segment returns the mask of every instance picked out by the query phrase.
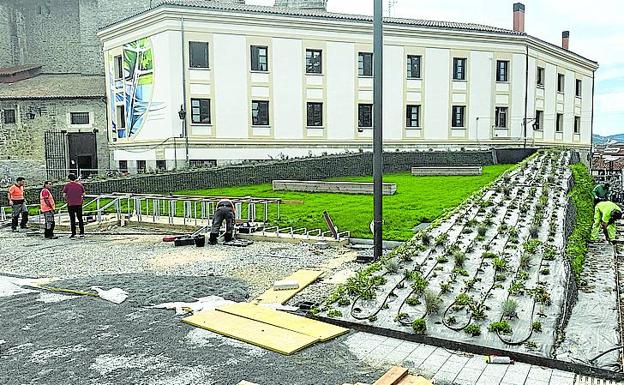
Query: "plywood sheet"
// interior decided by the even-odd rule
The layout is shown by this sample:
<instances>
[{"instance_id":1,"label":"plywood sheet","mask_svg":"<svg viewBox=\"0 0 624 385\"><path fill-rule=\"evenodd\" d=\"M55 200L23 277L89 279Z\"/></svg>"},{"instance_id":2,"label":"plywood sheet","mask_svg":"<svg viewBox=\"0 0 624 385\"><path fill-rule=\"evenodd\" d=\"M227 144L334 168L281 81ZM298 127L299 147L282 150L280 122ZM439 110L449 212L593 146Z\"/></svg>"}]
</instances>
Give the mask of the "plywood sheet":
<instances>
[{"instance_id":1,"label":"plywood sheet","mask_svg":"<svg viewBox=\"0 0 624 385\"><path fill-rule=\"evenodd\" d=\"M229 304L220 307L216 310L247 318L292 331L318 338L321 341L327 341L344 334L348 333L349 329L344 328L318 321L272 309L266 308L262 306L249 303L238 303L234 304Z\"/></svg>"},{"instance_id":2,"label":"plywood sheet","mask_svg":"<svg viewBox=\"0 0 624 385\"><path fill-rule=\"evenodd\" d=\"M409 376L406 377L397 384L399 385L430 385L434 384L430 381L420 376L407 375Z\"/></svg>"},{"instance_id":3,"label":"plywood sheet","mask_svg":"<svg viewBox=\"0 0 624 385\"><path fill-rule=\"evenodd\" d=\"M296 295L300 291L320 277L323 271L307 270L299 270L283 280L288 280L297 281L299 284L299 288L290 290L279 290L277 291L271 288L254 300L254 302L264 304L270 303L271 304L283 304Z\"/></svg>"},{"instance_id":4,"label":"plywood sheet","mask_svg":"<svg viewBox=\"0 0 624 385\"><path fill-rule=\"evenodd\" d=\"M287 355L294 353L319 341L318 338L295 332L246 318L233 315L224 312L213 310L208 311L204 311L183 319L184 322L193 326L201 328L232 338L261 347L268 350Z\"/></svg>"},{"instance_id":5,"label":"plywood sheet","mask_svg":"<svg viewBox=\"0 0 624 385\"><path fill-rule=\"evenodd\" d=\"M394 366L387 372L378 380L373 385L398 385L400 381L408 375L408 370L402 367Z\"/></svg>"}]
</instances>

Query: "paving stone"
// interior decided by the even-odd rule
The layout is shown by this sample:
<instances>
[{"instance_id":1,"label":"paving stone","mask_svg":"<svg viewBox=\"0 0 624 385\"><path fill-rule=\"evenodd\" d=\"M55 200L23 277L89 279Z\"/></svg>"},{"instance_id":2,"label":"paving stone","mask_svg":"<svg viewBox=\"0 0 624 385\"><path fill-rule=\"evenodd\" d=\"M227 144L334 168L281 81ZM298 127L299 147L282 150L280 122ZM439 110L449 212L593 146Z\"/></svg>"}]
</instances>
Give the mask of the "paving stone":
<instances>
[{"instance_id":1,"label":"paving stone","mask_svg":"<svg viewBox=\"0 0 624 385\"><path fill-rule=\"evenodd\" d=\"M385 358L393 351L395 347L386 345L378 345L377 347L373 349L369 354L368 352L368 358L372 360L386 359Z\"/></svg>"},{"instance_id":2,"label":"paving stone","mask_svg":"<svg viewBox=\"0 0 624 385\"><path fill-rule=\"evenodd\" d=\"M427 345L420 345L416 350L411 353L410 356L411 357L424 360L428 358L436 349L435 347Z\"/></svg>"},{"instance_id":3,"label":"paving stone","mask_svg":"<svg viewBox=\"0 0 624 385\"><path fill-rule=\"evenodd\" d=\"M503 378L502 381L509 384L518 385L522 385L525 383L527 376L528 373L524 373L516 371L511 371L509 369Z\"/></svg>"},{"instance_id":4,"label":"paving stone","mask_svg":"<svg viewBox=\"0 0 624 385\"><path fill-rule=\"evenodd\" d=\"M550 384L549 381L545 381L534 379L528 378L525 383L524 385L548 385ZM559 385L558 383L557 385Z\"/></svg>"},{"instance_id":5,"label":"paving stone","mask_svg":"<svg viewBox=\"0 0 624 385\"><path fill-rule=\"evenodd\" d=\"M399 346L403 341L399 339L389 338L388 338L382 342L381 345L387 347L391 347L393 350Z\"/></svg>"},{"instance_id":6,"label":"paving stone","mask_svg":"<svg viewBox=\"0 0 624 385\"><path fill-rule=\"evenodd\" d=\"M575 377L573 373L572 377L566 376L568 377L564 377L557 375L555 375L551 376L549 383L551 385L574 385L575 381Z\"/></svg>"},{"instance_id":7,"label":"paving stone","mask_svg":"<svg viewBox=\"0 0 624 385\"><path fill-rule=\"evenodd\" d=\"M420 344L406 341L402 341L402 343L396 347L395 351L407 352L410 353L420 346Z\"/></svg>"},{"instance_id":8,"label":"paving stone","mask_svg":"<svg viewBox=\"0 0 624 385\"><path fill-rule=\"evenodd\" d=\"M530 370L528 375L528 379L548 382L549 381L552 374L553 370L535 366L532 366Z\"/></svg>"},{"instance_id":9,"label":"paving stone","mask_svg":"<svg viewBox=\"0 0 624 385\"><path fill-rule=\"evenodd\" d=\"M458 382L464 381L465 382L472 384L476 383L480 377L483 371L484 370L478 369L474 369L466 367L464 367L460 372L457 377L455 381Z\"/></svg>"},{"instance_id":10,"label":"paving stone","mask_svg":"<svg viewBox=\"0 0 624 385\"><path fill-rule=\"evenodd\" d=\"M576 376L576 374L571 372L567 372L558 370L553 370L552 375L552 377L569 378L570 378L574 379Z\"/></svg>"},{"instance_id":11,"label":"paving stone","mask_svg":"<svg viewBox=\"0 0 624 385\"><path fill-rule=\"evenodd\" d=\"M465 367L482 371L487 367L487 363L485 361L485 357L481 356L475 356L471 358L470 358L466 364Z\"/></svg>"},{"instance_id":12,"label":"paving stone","mask_svg":"<svg viewBox=\"0 0 624 385\"><path fill-rule=\"evenodd\" d=\"M451 383L453 382L457 375L457 373L440 370L440 371L437 372L433 378L433 383L438 383L438 381L442 381L446 382Z\"/></svg>"},{"instance_id":13,"label":"paving stone","mask_svg":"<svg viewBox=\"0 0 624 385\"><path fill-rule=\"evenodd\" d=\"M386 360L389 362L393 363L395 365L401 365L405 359L409 356L411 352L407 351L402 351L395 349L387 356L386 355Z\"/></svg>"}]
</instances>

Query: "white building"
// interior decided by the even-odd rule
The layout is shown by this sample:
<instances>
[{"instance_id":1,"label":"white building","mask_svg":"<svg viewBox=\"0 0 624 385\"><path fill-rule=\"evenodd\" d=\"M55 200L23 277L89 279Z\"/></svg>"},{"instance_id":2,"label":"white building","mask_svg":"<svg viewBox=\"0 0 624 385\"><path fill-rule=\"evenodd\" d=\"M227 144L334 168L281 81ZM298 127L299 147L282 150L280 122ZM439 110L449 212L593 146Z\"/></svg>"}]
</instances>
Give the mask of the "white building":
<instances>
[{"instance_id":1,"label":"white building","mask_svg":"<svg viewBox=\"0 0 624 385\"><path fill-rule=\"evenodd\" d=\"M103 29L99 34L103 43L107 73L110 139L119 168L171 168L184 166L187 150L191 165L252 159L266 159L283 155L298 156L371 148L372 128L372 18L365 16L329 13L321 9L252 6L244 4L181 0L165 0L159 6ZM387 150L420 148L516 146L521 145L590 147L593 116L593 84L597 63L567 50L569 35L565 31L561 48L524 33L524 5L514 4L514 30L472 24L401 19L385 20L384 83L384 140Z\"/></svg>"}]
</instances>

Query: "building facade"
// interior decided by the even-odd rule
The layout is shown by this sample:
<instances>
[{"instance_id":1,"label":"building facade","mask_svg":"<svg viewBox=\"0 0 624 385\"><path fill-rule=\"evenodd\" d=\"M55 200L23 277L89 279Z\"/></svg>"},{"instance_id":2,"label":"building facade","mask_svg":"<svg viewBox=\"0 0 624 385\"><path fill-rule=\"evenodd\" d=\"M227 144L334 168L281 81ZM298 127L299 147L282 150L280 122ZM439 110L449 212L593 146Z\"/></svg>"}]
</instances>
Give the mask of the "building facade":
<instances>
[{"instance_id":1,"label":"building facade","mask_svg":"<svg viewBox=\"0 0 624 385\"><path fill-rule=\"evenodd\" d=\"M283 155L294 156L370 148L372 135L372 26L370 17L331 14L324 11L206 3L186 4L171 0L154 9L101 30L100 34L104 47L110 122L109 133L116 163L129 168L133 165L161 168L185 163L187 154L191 164L270 158ZM524 145L589 147L591 142L594 74L598 64L564 48L549 44L524 33L522 23L511 30L470 24L388 19L385 28L384 74L384 138L387 149L513 146ZM524 7L513 10L524 13Z\"/></svg>"}]
</instances>

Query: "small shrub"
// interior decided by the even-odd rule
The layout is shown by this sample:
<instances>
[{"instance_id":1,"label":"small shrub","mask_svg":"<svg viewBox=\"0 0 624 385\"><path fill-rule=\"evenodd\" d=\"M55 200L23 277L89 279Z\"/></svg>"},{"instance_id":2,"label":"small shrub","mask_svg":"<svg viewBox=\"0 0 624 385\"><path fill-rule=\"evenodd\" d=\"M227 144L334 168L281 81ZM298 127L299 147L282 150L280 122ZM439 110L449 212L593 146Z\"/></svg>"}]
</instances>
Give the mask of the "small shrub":
<instances>
[{"instance_id":1,"label":"small shrub","mask_svg":"<svg viewBox=\"0 0 624 385\"><path fill-rule=\"evenodd\" d=\"M507 278L507 276L503 274L499 273L495 275L495 281L497 282L501 282L506 280Z\"/></svg>"},{"instance_id":2,"label":"small shrub","mask_svg":"<svg viewBox=\"0 0 624 385\"><path fill-rule=\"evenodd\" d=\"M518 279L521 280L526 280L530 277L529 276L528 272L524 271L520 271L519 273L518 271Z\"/></svg>"},{"instance_id":3,"label":"small shrub","mask_svg":"<svg viewBox=\"0 0 624 385\"><path fill-rule=\"evenodd\" d=\"M410 306L416 306L422 303L420 301L417 297L411 296L406 299L406 304Z\"/></svg>"},{"instance_id":4,"label":"small shrub","mask_svg":"<svg viewBox=\"0 0 624 385\"><path fill-rule=\"evenodd\" d=\"M372 315L367 319L371 322L375 322L378 318L377 315Z\"/></svg>"},{"instance_id":5,"label":"small shrub","mask_svg":"<svg viewBox=\"0 0 624 385\"><path fill-rule=\"evenodd\" d=\"M501 234L505 234L508 230L508 225L504 223L498 226L497 231Z\"/></svg>"},{"instance_id":6,"label":"small shrub","mask_svg":"<svg viewBox=\"0 0 624 385\"><path fill-rule=\"evenodd\" d=\"M484 237L486 235L488 228L484 225L478 227L477 232L479 236Z\"/></svg>"},{"instance_id":7,"label":"small shrub","mask_svg":"<svg viewBox=\"0 0 624 385\"><path fill-rule=\"evenodd\" d=\"M504 259L500 257L497 257L493 259L492 263L495 270L496 271L506 271L507 267L507 261Z\"/></svg>"},{"instance_id":8,"label":"small shrub","mask_svg":"<svg viewBox=\"0 0 624 385\"><path fill-rule=\"evenodd\" d=\"M524 243L523 247L526 252L531 254L535 254L541 243L539 240L535 239L528 241Z\"/></svg>"},{"instance_id":9,"label":"small shrub","mask_svg":"<svg viewBox=\"0 0 624 385\"><path fill-rule=\"evenodd\" d=\"M539 234L539 229L538 227L533 225L529 229L529 234L532 239L538 238Z\"/></svg>"},{"instance_id":10,"label":"small shrub","mask_svg":"<svg viewBox=\"0 0 624 385\"><path fill-rule=\"evenodd\" d=\"M555 246L551 245L546 245L544 248L544 260L548 261L552 261L556 259L558 252Z\"/></svg>"},{"instance_id":11,"label":"small shrub","mask_svg":"<svg viewBox=\"0 0 624 385\"><path fill-rule=\"evenodd\" d=\"M533 256L531 254L527 253L523 253L520 258L519 265L520 268L524 270L528 269L530 266L531 261Z\"/></svg>"},{"instance_id":12,"label":"small shrub","mask_svg":"<svg viewBox=\"0 0 624 385\"><path fill-rule=\"evenodd\" d=\"M458 275L465 276L465 277L469 276L469 274L465 269L461 268L454 268L452 272L453 273Z\"/></svg>"},{"instance_id":13,"label":"small shrub","mask_svg":"<svg viewBox=\"0 0 624 385\"><path fill-rule=\"evenodd\" d=\"M412 322L412 328L415 334L425 334L427 330L426 323L427 322L423 319L417 319Z\"/></svg>"},{"instance_id":14,"label":"small shrub","mask_svg":"<svg viewBox=\"0 0 624 385\"><path fill-rule=\"evenodd\" d=\"M491 323L488 327L488 331L491 332L496 332L504 334L510 334L512 333L512 329L508 322L506 321L502 321L500 322L495 322Z\"/></svg>"},{"instance_id":15,"label":"small shrub","mask_svg":"<svg viewBox=\"0 0 624 385\"><path fill-rule=\"evenodd\" d=\"M540 321L534 321L532 324L532 330L536 332L541 332L542 330L542 325Z\"/></svg>"},{"instance_id":16,"label":"small shrub","mask_svg":"<svg viewBox=\"0 0 624 385\"><path fill-rule=\"evenodd\" d=\"M447 318L446 323L449 325L455 325L457 322L456 318L453 316L451 316Z\"/></svg>"},{"instance_id":17,"label":"small shrub","mask_svg":"<svg viewBox=\"0 0 624 385\"><path fill-rule=\"evenodd\" d=\"M449 283L442 283L444 284L440 284L440 294L445 294L449 292L450 292L450 288L451 284Z\"/></svg>"},{"instance_id":18,"label":"small shrub","mask_svg":"<svg viewBox=\"0 0 624 385\"><path fill-rule=\"evenodd\" d=\"M395 318L396 323L397 322L400 322L405 320L409 318L409 315L406 313L401 312L400 314L399 312Z\"/></svg>"},{"instance_id":19,"label":"small shrub","mask_svg":"<svg viewBox=\"0 0 624 385\"><path fill-rule=\"evenodd\" d=\"M447 263L448 261L448 257L447 259L446 255L441 255L436 258L436 259L438 263L443 264Z\"/></svg>"},{"instance_id":20,"label":"small shrub","mask_svg":"<svg viewBox=\"0 0 624 385\"><path fill-rule=\"evenodd\" d=\"M485 320L487 317L485 313L486 309L485 305L478 303L474 302L469 305L470 312L471 310L473 317L473 319L478 320Z\"/></svg>"},{"instance_id":21,"label":"small shrub","mask_svg":"<svg viewBox=\"0 0 624 385\"><path fill-rule=\"evenodd\" d=\"M468 295L464 293L460 294L455 298L455 304L459 306L467 306L471 304L472 302L472 298Z\"/></svg>"},{"instance_id":22,"label":"small shrub","mask_svg":"<svg viewBox=\"0 0 624 385\"><path fill-rule=\"evenodd\" d=\"M431 244L432 236L427 233L423 233L421 237L421 241L423 244L424 245L428 246Z\"/></svg>"},{"instance_id":23,"label":"small shrub","mask_svg":"<svg viewBox=\"0 0 624 385\"><path fill-rule=\"evenodd\" d=\"M442 301L435 292L429 290L425 290L424 295L425 307L427 314L435 314L439 313L441 305L442 305Z\"/></svg>"},{"instance_id":24,"label":"small shrub","mask_svg":"<svg viewBox=\"0 0 624 385\"><path fill-rule=\"evenodd\" d=\"M546 268L543 268L540 272L540 274L544 275L548 275L550 274L550 270L547 266Z\"/></svg>"},{"instance_id":25,"label":"small shrub","mask_svg":"<svg viewBox=\"0 0 624 385\"><path fill-rule=\"evenodd\" d=\"M528 290L528 293L533 296L536 302L542 304L549 306L551 303L551 297L544 287L539 286L535 288Z\"/></svg>"},{"instance_id":26,"label":"small shrub","mask_svg":"<svg viewBox=\"0 0 624 385\"><path fill-rule=\"evenodd\" d=\"M494 253L490 252L485 252L482 254L482 258L487 259L492 259L497 257L498 256Z\"/></svg>"},{"instance_id":27,"label":"small shrub","mask_svg":"<svg viewBox=\"0 0 624 385\"><path fill-rule=\"evenodd\" d=\"M428 285L428 281L418 272L418 274L413 277L412 282L413 280L412 286L411 286L414 291L414 294L418 296L422 294L424 292Z\"/></svg>"},{"instance_id":28,"label":"small shrub","mask_svg":"<svg viewBox=\"0 0 624 385\"><path fill-rule=\"evenodd\" d=\"M466 254L460 251L456 251L458 252L453 253L453 256L456 268L457 267L461 267L463 266L466 259Z\"/></svg>"},{"instance_id":29,"label":"small shrub","mask_svg":"<svg viewBox=\"0 0 624 385\"><path fill-rule=\"evenodd\" d=\"M481 333L481 329L480 325L475 324L471 324L465 327L464 330L464 332L474 337L477 336L479 336Z\"/></svg>"},{"instance_id":30,"label":"small shrub","mask_svg":"<svg viewBox=\"0 0 624 385\"><path fill-rule=\"evenodd\" d=\"M343 307L351 304L351 302L349 298L345 298L343 297L338 301L338 305Z\"/></svg>"},{"instance_id":31,"label":"small shrub","mask_svg":"<svg viewBox=\"0 0 624 385\"><path fill-rule=\"evenodd\" d=\"M335 318L342 317L342 312L338 310L334 309L330 309L329 311L328 309L327 316L330 318Z\"/></svg>"},{"instance_id":32,"label":"small shrub","mask_svg":"<svg viewBox=\"0 0 624 385\"><path fill-rule=\"evenodd\" d=\"M504 301L501 305L501 310L504 317L511 318L515 316L518 305L519 304L515 301L510 299Z\"/></svg>"},{"instance_id":33,"label":"small shrub","mask_svg":"<svg viewBox=\"0 0 624 385\"><path fill-rule=\"evenodd\" d=\"M399 270L400 267L398 261L395 259L390 259L385 262L385 268L388 272L392 274L396 274Z\"/></svg>"},{"instance_id":34,"label":"small shrub","mask_svg":"<svg viewBox=\"0 0 624 385\"><path fill-rule=\"evenodd\" d=\"M465 227L475 227L479 222L477 220L473 219L467 221Z\"/></svg>"},{"instance_id":35,"label":"small shrub","mask_svg":"<svg viewBox=\"0 0 624 385\"><path fill-rule=\"evenodd\" d=\"M435 238L435 245L438 246L442 246L446 244L448 240L448 234L444 233L439 235Z\"/></svg>"}]
</instances>

